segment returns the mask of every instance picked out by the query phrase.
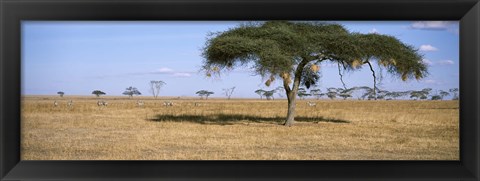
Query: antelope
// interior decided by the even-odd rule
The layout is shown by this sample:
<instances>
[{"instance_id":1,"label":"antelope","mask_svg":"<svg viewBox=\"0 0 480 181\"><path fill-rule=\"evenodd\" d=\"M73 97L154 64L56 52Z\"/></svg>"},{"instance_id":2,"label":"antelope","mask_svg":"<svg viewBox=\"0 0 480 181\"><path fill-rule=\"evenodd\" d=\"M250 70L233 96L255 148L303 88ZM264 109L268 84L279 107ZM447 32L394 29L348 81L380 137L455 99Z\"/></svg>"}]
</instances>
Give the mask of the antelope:
<instances>
[{"instance_id":1,"label":"antelope","mask_svg":"<svg viewBox=\"0 0 480 181\"><path fill-rule=\"evenodd\" d=\"M56 107L59 105L57 101L55 100L53 104L55 108Z\"/></svg>"},{"instance_id":2,"label":"antelope","mask_svg":"<svg viewBox=\"0 0 480 181\"><path fill-rule=\"evenodd\" d=\"M136 104L138 105L136 106L143 107L145 103L143 102L145 101L138 100Z\"/></svg>"},{"instance_id":3,"label":"antelope","mask_svg":"<svg viewBox=\"0 0 480 181\"><path fill-rule=\"evenodd\" d=\"M73 102L74 101L70 100L67 102L67 106L69 107L73 107Z\"/></svg>"},{"instance_id":4,"label":"antelope","mask_svg":"<svg viewBox=\"0 0 480 181\"><path fill-rule=\"evenodd\" d=\"M195 106L199 106L202 105L198 102L195 102L194 105Z\"/></svg>"},{"instance_id":5,"label":"antelope","mask_svg":"<svg viewBox=\"0 0 480 181\"><path fill-rule=\"evenodd\" d=\"M108 106L108 102L101 100L99 101L97 101L97 104L99 107L104 106L102 107L107 107Z\"/></svg>"},{"instance_id":6,"label":"antelope","mask_svg":"<svg viewBox=\"0 0 480 181\"><path fill-rule=\"evenodd\" d=\"M316 103L314 102L307 102L307 105L311 107L317 106L316 105Z\"/></svg>"},{"instance_id":7,"label":"antelope","mask_svg":"<svg viewBox=\"0 0 480 181\"><path fill-rule=\"evenodd\" d=\"M166 101L162 104L165 106L173 106L173 103L169 101Z\"/></svg>"}]
</instances>

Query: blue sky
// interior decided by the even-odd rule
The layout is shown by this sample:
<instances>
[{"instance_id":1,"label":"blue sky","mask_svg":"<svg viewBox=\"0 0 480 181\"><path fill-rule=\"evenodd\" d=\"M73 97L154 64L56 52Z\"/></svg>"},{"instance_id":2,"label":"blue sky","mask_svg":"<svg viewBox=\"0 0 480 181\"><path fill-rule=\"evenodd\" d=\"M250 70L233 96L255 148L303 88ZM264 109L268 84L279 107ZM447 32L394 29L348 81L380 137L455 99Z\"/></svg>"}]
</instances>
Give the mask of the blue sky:
<instances>
[{"instance_id":1,"label":"blue sky","mask_svg":"<svg viewBox=\"0 0 480 181\"><path fill-rule=\"evenodd\" d=\"M281 85L279 81L267 88L264 84L265 80L246 69L237 69L219 78L209 78L199 71L202 63L201 50L204 45L209 32L225 31L243 22L197 21L120 21L116 22L98 21L22 21L22 95L55 95L59 91L64 91L67 95L90 95L93 90L101 90L110 95L120 95L129 86L137 87L144 95L151 95L148 90L150 80L161 80L167 83L160 92L160 96L195 96L196 91L204 89L216 92L212 97L223 97L222 89L236 86L233 97L258 97L253 90L262 89L269 90ZM419 81L413 80L404 82L384 72L380 87L389 90L417 90L429 87L435 90L446 90L459 87L459 24L454 21L385 21L354 22L338 21L352 32L385 34L395 36L404 42L420 49L429 67L429 76ZM337 66L326 63L321 66L322 76L319 87L323 91L329 87L342 87L339 77ZM360 86L373 86L372 77L367 65L362 70L346 73L344 79L347 87Z\"/></svg>"}]
</instances>

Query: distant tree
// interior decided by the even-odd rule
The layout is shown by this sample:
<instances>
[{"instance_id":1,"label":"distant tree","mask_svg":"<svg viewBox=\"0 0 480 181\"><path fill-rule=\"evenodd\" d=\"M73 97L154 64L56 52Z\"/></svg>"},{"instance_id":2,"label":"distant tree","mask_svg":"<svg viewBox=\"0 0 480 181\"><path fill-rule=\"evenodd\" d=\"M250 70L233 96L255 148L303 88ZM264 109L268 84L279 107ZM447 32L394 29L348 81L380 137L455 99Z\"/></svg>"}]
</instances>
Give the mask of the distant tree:
<instances>
[{"instance_id":1,"label":"distant tree","mask_svg":"<svg viewBox=\"0 0 480 181\"><path fill-rule=\"evenodd\" d=\"M162 81L157 81L153 80L151 81L150 82L150 91L155 99L157 99L157 98L159 94L160 90L166 83Z\"/></svg>"},{"instance_id":2,"label":"distant tree","mask_svg":"<svg viewBox=\"0 0 480 181\"><path fill-rule=\"evenodd\" d=\"M424 94L426 97L427 95L427 99L429 95L432 90L432 88L425 88L421 90Z\"/></svg>"},{"instance_id":3,"label":"distant tree","mask_svg":"<svg viewBox=\"0 0 480 181\"><path fill-rule=\"evenodd\" d=\"M299 88L297 93L298 97L302 98L300 99L305 99L305 97L310 96L312 95L308 93L307 92L305 89L306 88Z\"/></svg>"},{"instance_id":4,"label":"distant tree","mask_svg":"<svg viewBox=\"0 0 480 181\"><path fill-rule=\"evenodd\" d=\"M310 92L311 95L316 97L317 100L321 98L324 94L322 94L320 89L311 89Z\"/></svg>"},{"instance_id":5,"label":"distant tree","mask_svg":"<svg viewBox=\"0 0 480 181\"><path fill-rule=\"evenodd\" d=\"M212 94L213 94L215 93L207 90L202 90L198 91L195 93L201 97L202 100L205 95L205 99L209 99L207 98Z\"/></svg>"},{"instance_id":6,"label":"distant tree","mask_svg":"<svg viewBox=\"0 0 480 181\"><path fill-rule=\"evenodd\" d=\"M259 95L261 99L262 99L265 92L265 90L261 89L259 89L254 92Z\"/></svg>"},{"instance_id":7,"label":"distant tree","mask_svg":"<svg viewBox=\"0 0 480 181\"><path fill-rule=\"evenodd\" d=\"M409 91L410 93L410 98L413 98L415 100L421 99L422 100L428 99L429 94L432 89L430 88L427 88L423 89L419 91Z\"/></svg>"},{"instance_id":8,"label":"distant tree","mask_svg":"<svg viewBox=\"0 0 480 181\"><path fill-rule=\"evenodd\" d=\"M357 89L355 87L353 88L347 89L341 88L337 88L338 96L342 97L345 100L350 97L352 97L353 92Z\"/></svg>"},{"instance_id":9,"label":"distant tree","mask_svg":"<svg viewBox=\"0 0 480 181\"><path fill-rule=\"evenodd\" d=\"M376 95L376 98L382 100L386 98L387 97L386 95L390 93L390 92L386 90L382 90L378 89L378 91Z\"/></svg>"},{"instance_id":10,"label":"distant tree","mask_svg":"<svg viewBox=\"0 0 480 181\"><path fill-rule=\"evenodd\" d=\"M96 95L96 97L100 97L100 95L105 95L106 93L99 90L96 90L92 91L92 94Z\"/></svg>"},{"instance_id":11,"label":"distant tree","mask_svg":"<svg viewBox=\"0 0 480 181\"><path fill-rule=\"evenodd\" d=\"M431 98L431 100L442 100L442 97L439 95L433 95Z\"/></svg>"},{"instance_id":12,"label":"distant tree","mask_svg":"<svg viewBox=\"0 0 480 181\"><path fill-rule=\"evenodd\" d=\"M394 91L393 92L389 92L384 96L389 97L390 97L396 100L397 98L406 96L407 95L411 92L407 91L402 91L404 92L397 91L399 92Z\"/></svg>"},{"instance_id":13,"label":"distant tree","mask_svg":"<svg viewBox=\"0 0 480 181\"><path fill-rule=\"evenodd\" d=\"M267 100L269 100L273 99L274 101L274 95L273 97L274 93L278 90L274 89L273 90L265 91L263 95L265 96Z\"/></svg>"},{"instance_id":14,"label":"distant tree","mask_svg":"<svg viewBox=\"0 0 480 181\"><path fill-rule=\"evenodd\" d=\"M453 89L449 89L449 93L450 91L453 95L452 101L453 100L458 100L459 99L458 95L459 89L457 88L451 88Z\"/></svg>"},{"instance_id":15,"label":"distant tree","mask_svg":"<svg viewBox=\"0 0 480 181\"><path fill-rule=\"evenodd\" d=\"M140 90L139 92L137 88L131 86L127 88L126 89L123 93L124 95L128 95L131 99L133 96L134 95L141 95L141 94Z\"/></svg>"},{"instance_id":16,"label":"distant tree","mask_svg":"<svg viewBox=\"0 0 480 181\"><path fill-rule=\"evenodd\" d=\"M278 86L275 90L276 90L277 94L279 97L283 97L285 89L284 91L284 88L282 86Z\"/></svg>"},{"instance_id":17,"label":"distant tree","mask_svg":"<svg viewBox=\"0 0 480 181\"><path fill-rule=\"evenodd\" d=\"M334 99L335 99L338 93L337 94L337 89L335 88L328 88L327 90L328 92L326 93L327 97L328 97L333 100Z\"/></svg>"},{"instance_id":18,"label":"distant tree","mask_svg":"<svg viewBox=\"0 0 480 181\"><path fill-rule=\"evenodd\" d=\"M60 91L56 93L60 95L60 97L63 97L65 93L61 91Z\"/></svg>"},{"instance_id":19,"label":"distant tree","mask_svg":"<svg viewBox=\"0 0 480 181\"><path fill-rule=\"evenodd\" d=\"M361 94L361 98L363 101L366 97L368 100L375 99L376 97L376 91L374 89L367 86L360 86L362 87L357 87L356 90L362 90L364 91L362 95ZM377 89L378 91L378 88Z\"/></svg>"},{"instance_id":20,"label":"distant tree","mask_svg":"<svg viewBox=\"0 0 480 181\"><path fill-rule=\"evenodd\" d=\"M442 100L443 100L445 96L449 96L450 94L450 93L446 91L440 90L439 94Z\"/></svg>"},{"instance_id":21,"label":"distant tree","mask_svg":"<svg viewBox=\"0 0 480 181\"><path fill-rule=\"evenodd\" d=\"M227 97L229 99L230 99L235 89L235 87L231 87L233 88L227 88L223 89L224 93Z\"/></svg>"}]
</instances>

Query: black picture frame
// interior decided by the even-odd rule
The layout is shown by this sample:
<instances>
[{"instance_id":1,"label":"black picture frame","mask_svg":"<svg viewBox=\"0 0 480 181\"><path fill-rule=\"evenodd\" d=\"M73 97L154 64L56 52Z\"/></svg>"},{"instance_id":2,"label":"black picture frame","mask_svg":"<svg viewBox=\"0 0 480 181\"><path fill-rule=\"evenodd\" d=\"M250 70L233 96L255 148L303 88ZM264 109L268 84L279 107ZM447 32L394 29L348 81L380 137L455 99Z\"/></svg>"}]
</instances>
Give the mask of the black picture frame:
<instances>
[{"instance_id":1,"label":"black picture frame","mask_svg":"<svg viewBox=\"0 0 480 181\"><path fill-rule=\"evenodd\" d=\"M1 90L0 99L0 180L176 180L447 180L476 181L480 180L479 153L479 100L480 4L478 0L393 0L387 1L375 0L249 0L121 0L0 0L0 86ZM460 20L460 161L20 161L20 100L21 20L273 20L275 19L288 20Z\"/></svg>"}]
</instances>

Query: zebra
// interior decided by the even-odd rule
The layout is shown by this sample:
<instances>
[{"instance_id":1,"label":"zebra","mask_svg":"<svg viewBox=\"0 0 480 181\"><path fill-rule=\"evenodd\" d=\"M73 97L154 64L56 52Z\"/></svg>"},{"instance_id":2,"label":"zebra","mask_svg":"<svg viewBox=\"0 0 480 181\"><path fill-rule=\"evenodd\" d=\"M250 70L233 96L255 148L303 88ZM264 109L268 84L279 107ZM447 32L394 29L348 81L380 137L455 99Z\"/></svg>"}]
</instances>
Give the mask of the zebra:
<instances>
[{"instance_id":1,"label":"zebra","mask_svg":"<svg viewBox=\"0 0 480 181\"><path fill-rule=\"evenodd\" d=\"M138 100L136 104L138 105L136 106L143 107L145 103L143 102L145 101Z\"/></svg>"},{"instance_id":2,"label":"zebra","mask_svg":"<svg viewBox=\"0 0 480 181\"><path fill-rule=\"evenodd\" d=\"M55 107L56 107L60 104L55 100L53 104L54 106Z\"/></svg>"},{"instance_id":3,"label":"zebra","mask_svg":"<svg viewBox=\"0 0 480 181\"><path fill-rule=\"evenodd\" d=\"M102 107L107 107L108 106L108 102L101 100L99 101L97 101L97 104L99 107L104 106Z\"/></svg>"},{"instance_id":4,"label":"zebra","mask_svg":"<svg viewBox=\"0 0 480 181\"><path fill-rule=\"evenodd\" d=\"M316 103L314 102L307 102L307 105L311 107L317 106L316 105Z\"/></svg>"},{"instance_id":5,"label":"zebra","mask_svg":"<svg viewBox=\"0 0 480 181\"><path fill-rule=\"evenodd\" d=\"M169 101L166 101L162 104L165 106L173 106L173 103Z\"/></svg>"},{"instance_id":6,"label":"zebra","mask_svg":"<svg viewBox=\"0 0 480 181\"><path fill-rule=\"evenodd\" d=\"M74 101L70 100L67 102L67 106L69 107L73 107L73 102Z\"/></svg>"}]
</instances>

